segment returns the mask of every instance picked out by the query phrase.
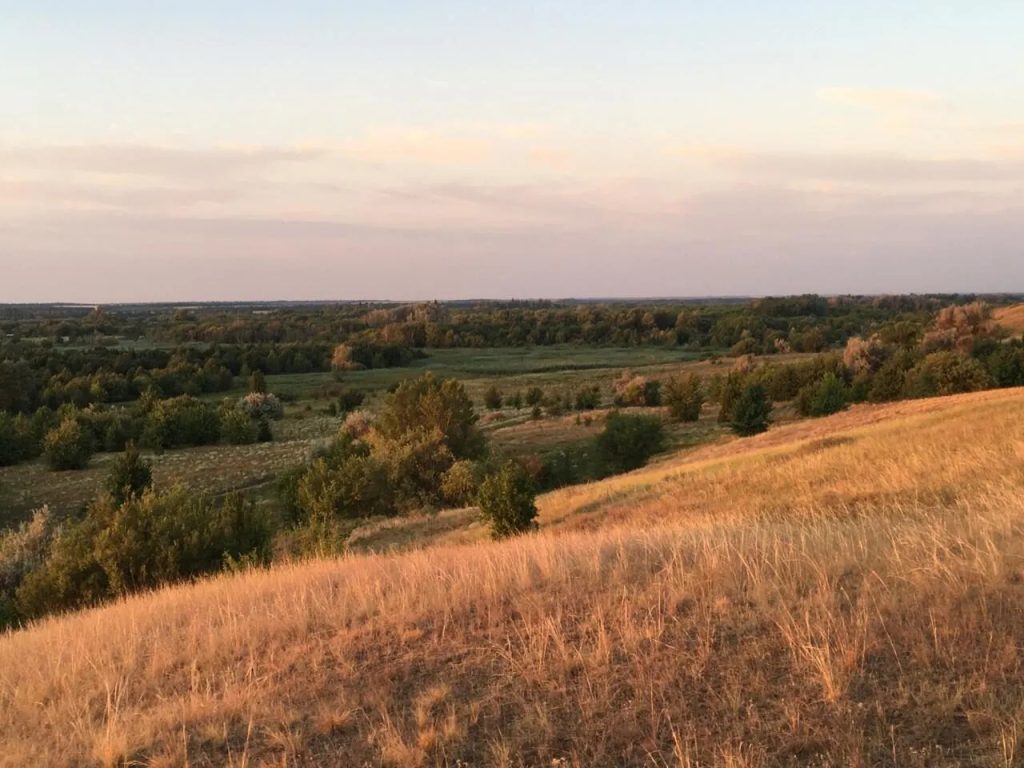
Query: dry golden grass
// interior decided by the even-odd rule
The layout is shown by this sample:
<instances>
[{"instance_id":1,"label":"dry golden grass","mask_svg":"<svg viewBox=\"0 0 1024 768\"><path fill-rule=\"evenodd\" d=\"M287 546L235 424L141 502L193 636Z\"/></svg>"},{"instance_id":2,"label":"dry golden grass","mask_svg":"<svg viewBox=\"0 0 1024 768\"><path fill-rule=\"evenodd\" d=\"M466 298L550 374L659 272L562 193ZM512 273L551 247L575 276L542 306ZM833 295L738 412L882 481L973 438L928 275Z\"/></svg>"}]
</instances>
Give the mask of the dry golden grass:
<instances>
[{"instance_id":1,"label":"dry golden grass","mask_svg":"<svg viewBox=\"0 0 1024 768\"><path fill-rule=\"evenodd\" d=\"M993 314L997 324L1009 330L1018 334L1024 332L1024 304L1017 304L996 309Z\"/></svg>"},{"instance_id":2,"label":"dry golden grass","mask_svg":"<svg viewBox=\"0 0 1024 768\"><path fill-rule=\"evenodd\" d=\"M549 495L541 502L548 531L511 541L439 547L403 554L355 556L224 577L133 598L104 608L47 621L0 639L0 765L744 766L1014 766L1024 761L1024 698L1020 688L1024 622L1024 391L1016 390L858 410L697 452L622 478Z\"/></svg>"}]
</instances>

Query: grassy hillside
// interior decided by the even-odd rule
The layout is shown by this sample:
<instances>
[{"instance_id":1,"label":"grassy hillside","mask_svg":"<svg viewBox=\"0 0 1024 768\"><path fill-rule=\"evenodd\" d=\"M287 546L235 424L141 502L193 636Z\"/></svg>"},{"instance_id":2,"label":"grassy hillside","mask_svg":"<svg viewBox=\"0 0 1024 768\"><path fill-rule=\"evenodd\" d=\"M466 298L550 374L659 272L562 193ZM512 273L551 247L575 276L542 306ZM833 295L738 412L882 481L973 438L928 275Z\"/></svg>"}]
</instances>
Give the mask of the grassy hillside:
<instances>
[{"instance_id":1,"label":"grassy hillside","mask_svg":"<svg viewBox=\"0 0 1024 768\"><path fill-rule=\"evenodd\" d=\"M1024 332L1024 304L1017 304L999 308L994 311L994 318L999 325L1009 330L1018 334Z\"/></svg>"},{"instance_id":2,"label":"grassy hillside","mask_svg":"<svg viewBox=\"0 0 1024 768\"><path fill-rule=\"evenodd\" d=\"M359 556L227 576L48 621L0 640L0 765L177 765L766 766L787 765L1012 766L1024 760L1024 700L1020 693L1024 639L1024 390L1004 390L957 397L860 408L826 419L782 426L760 437L701 448L629 475L542 498L542 533L502 543L444 545L404 554Z\"/></svg>"}]
</instances>

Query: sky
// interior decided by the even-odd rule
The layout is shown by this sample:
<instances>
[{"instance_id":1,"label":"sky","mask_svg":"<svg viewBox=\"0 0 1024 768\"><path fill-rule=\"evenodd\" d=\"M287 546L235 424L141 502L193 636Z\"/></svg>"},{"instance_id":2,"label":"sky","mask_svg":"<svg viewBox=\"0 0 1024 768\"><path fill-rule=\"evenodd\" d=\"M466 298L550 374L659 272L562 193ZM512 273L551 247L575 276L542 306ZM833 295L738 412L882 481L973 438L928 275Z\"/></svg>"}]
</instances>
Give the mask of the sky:
<instances>
[{"instance_id":1,"label":"sky","mask_svg":"<svg viewBox=\"0 0 1024 768\"><path fill-rule=\"evenodd\" d=\"M857 2L730 0L338 2L0 0L0 301L173 301L271 299L424 299L1024 291L1024 1L864 0Z\"/></svg>"}]
</instances>

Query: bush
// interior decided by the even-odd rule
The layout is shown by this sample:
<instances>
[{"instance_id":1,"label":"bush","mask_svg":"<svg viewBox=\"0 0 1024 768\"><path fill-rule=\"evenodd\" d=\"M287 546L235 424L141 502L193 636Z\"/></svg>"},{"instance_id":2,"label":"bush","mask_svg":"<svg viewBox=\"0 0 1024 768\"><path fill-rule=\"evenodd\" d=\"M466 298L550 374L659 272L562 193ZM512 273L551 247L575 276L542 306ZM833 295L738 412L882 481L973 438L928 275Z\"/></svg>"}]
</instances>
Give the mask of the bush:
<instances>
[{"instance_id":1,"label":"bush","mask_svg":"<svg viewBox=\"0 0 1024 768\"><path fill-rule=\"evenodd\" d=\"M131 443L126 446L125 451L115 461L108 476L106 487L116 504L121 504L130 499L142 496L153 485L151 466L149 462L143 459L135 445Z\"/></svg>"},{"instance_id":2,"label":"bush","mask_svg":"<svg viewBox=\"0 0 1024 768\"><path fill-rule=\"evenodd\" d=\"M233 408L224 412L221 417L220 432L222 441L230 445L246 445L256 443L259 435L259 429L256 421L240 410Z\"/></svg>"},{"instance_id":3,"label":"bush","mask_svg":"<svg viewBox=\"0 0 1024 768\"><path fill-rule=\"evenodd\" d=\"M660 404L660 383L640 375L634 376L630 371L626 371L613 383L613 399L615 404L621 406L647 406L652 407Z\"/></svg>"},{"instance_id":4,"label":"bush","mask_svg":"<svg viewBox=\"0 0 1024 768\"><path fill-rule=\"evenodd\" d=\"M746 387L737 399L732 408L731 428L738 436L750 436L766 431L771 421L772 404L764 388L757 383Z\"/></svg>"},{"instance_id":5,"label":"bush","mask_svg":"<svg viewBox=\"0 0 1024 768\"><path fill-rule=\"evenodd\" d=\"M916 398L955 394L982 390L991 387L994 381L979 361L960 352L944 351L929 354L907 373L904 383L903 397Z\"/></svg>"},{"instance_id":6,"label":"bush","mask_svg":"<svg viewBox=\"0 0 1024 768\"><path fill-rule=\"evenodd\" d=\"M47 433L43 443L44 456L51 469L58 470L71 470L82 469L88 464L93 452L93 444L90 436L73 416L67 416L60 425Z\"/></svg>"},{"instance_id":7,"label":"bush","mask_svg":"<svg viewBox=\"0 0 1024 768\"><path fill-rule=\"evenodd\" d=\"M699 420L705 397L700 376L696 374L691 374L685 377L673 378L667 382L663 399L668 408L670 417L676 420L692 422Z\"/></svg>"},{"instance_id":8,"label":"bush","mask_svg":"<svg viewBox=\"0 0 1024 768\"><path fill-rule=\"evenodd\" d=\"M797 398L797 407L799 412L805 416L821 417L839 412L847 406L849 394L844 382L833 373L829 372L816 384L811 384L801 390Z\"/></svg>"},{"instance_id":9,"label":"bush","mask_svg":"<svg viewBox=\"0 0 1024 768\"><path fill-rule=\"evenodd\" d=\"M449 449L456 458L475 458L483 453L485 445L483 436L476 427L477 417L474 412L472 403L461 383L454 379L440 380L428 373L417 378L403 382L385 403L378 421L378 430L387 437L398 437L407 432L419 429L427 431L437 430L443 435Z\"/></svg>"},{"instance_id":10,"label":"bush","mask_svg":"<svg viewBox=\"0 0 1024 768\"><path fill-rule=\"evenodd\" d=\"M32 519L21 524L18 528L0 532L0 631L17 625L23 617L16 604L16 592L27 575L45 561L56 527L48 508L44 506L33 513Z\"/></svg>"},{"instance_id":11,"label":"bush","mask_svg":"<svg viewBox=\"0 0 1024 768\"><path fill-rule=\"evenodd\" d=\"M574 395L574 407L576 411L592 410L598 408L601 403L601 391L599 385L592 385L583 387L577 390Z\"/></svg>"},{"instance_id":12,"label":"bush","mask_svg":"<svg viewBox=\"0 0 1024 768\"><path fill-rule=\"evenodd\" d=\"M720 383L719 398L720 408L718 418L718 423L727 423L733 421L734 407L747 385L747 375L739 372L730 372Z\"/></svg>"},{"instance_id":13,"label":"bush","mask_svg":"<svg viewBox=\"0 0 1024 768\"><path fill-rule=\"evenodd\" d=\"M481 479L481 468L479 463L468 460L461 460L454 463L444 474L441 480L441 492L444 499L453 506L466 506L472 503L478 492Z\"/></svg>"},{"instance_id":14,"label":"bush","mask_svg":"<svg viewBox=\"0 0 1024 768\"><path fill-rule=\"evenodd\" d=\"M438 430L419 430L405 432L400 436L391 438L372 433L368 439L372 458L382 466L387 477L389 496L396 509L400 512L436 506L444 499L441 490L443 477L455 462L455 458L449 449L442 433Z\"/></svg>"},{"instance_id":15,"label":"bush","mask_svg":"<svg viewBox=\"0 0 1024 768\"><path fill-rule=\"evenodd\" d=\"M540 404L544 399L544 392L542 388L534 386L527 390L525 398L526 405L531 407Z\"/></svg>"},{"instance_id":16,"label":"bush","mask_svg":"<svg viewBox=\"0 0 1024 768\"><path fill-rule=\"evenodd\" d=\"M5 412L0 411L0 466L12 465L31 458L36 444L30 430L30 426L24 417L12 417Z\"/></svg>"},{"instance_id":17,"label":"bush","mask_svg":"<svg viewBox=\"0 0 1024 768\"><path fill-rule=\"evenodd\" d=\"M337 412L344 414L353 411L364 403L366 394L362 391L349 388L344 388L337 397Z\"/></svg>"},{"instance_id":18,"label":"bush","mask_svg":"<svg viewBox=\"0 0 1024 768\"><path fill-rule=\"evenodd\" d=\"M661 420L653 416L613 413L608 416L603 432L596 438L596 444L599 464L603 474L612 474L629 471L643 466L651 456L663 448L664 436Z\"/></svg>"},{"instance_id":19,"label":"bush","mask_svg":"<svg viewBox=\"0 0 1024 768\"><path fill-rule=\"evenodd\" d=\"M156 402L147 416L143 440L145 445L156 448L170 448L216 444L220 438L220 416L215 406L188 395Z\"/></svg>"},{"instance_id":20,"label":"bush","mask_svg":"<svg viewBox=\"0 0 1024 768\"><path fill-rule=\"evenodd\" d=\"M533 480L527 471L517 462L509 461L495 473L485 478L480 485L477 500L482 518L489 524L493 538L503 538L528 531L536 527L535 520L537 513L535 502L536 492Z\"/></svg>"},{"instance_id":21,"label":"bush","mask_svg":"<svg viewBox=\"0 0 1024 768\"><path fill-rule=\"evenodd\" d=\"M490 410L497 410L502 407L503 399L501 394L497 387L492 385L486 389L483 397L483 401L486 408Z\"/></svg>"},{"instance_id":22,"label":"bush","mask_svg":"<svg viewBox=\"0 0 1024 768\"><path fill-rule=\"evenodd\" d=\"M283 407L280 400L276 395L263 392L251 392L239 400L237 408L254 420L261 420L280 419L283 415Z\"/></svg>"},{"instance_id":23,"label":"bush","mask_svg":"<svg viewBox=\"0 0 1024 768\"><path fill-rule=\"evenodd\" d=\"M271 530L254 505L234 494L218 502L201 497L190 497L180 490L162 496L149 492L118 504L109 496L102 496L91 504L82 520L65 526L56 537L44 562L26 576L16 593L18 609L28 618L59 610L84 607L112 597L220 570L227 562L241 559L257 562L267 559Z\"/></svg>"},{"instance_id":24,"label":"bush","mask_svg":"<svg viewBox=\"0 0 1024 768\"><path fill-rule=\"evenodd\" d=\"M308 521L321 525L325 525L337 519L354 519L362 517L394 514L395 510L390 498L390 486L386 468L363 450L353 450L342 458L321 458L314 461L300 479L297 486L298 503Z\"/></svg>"}]
</instances>

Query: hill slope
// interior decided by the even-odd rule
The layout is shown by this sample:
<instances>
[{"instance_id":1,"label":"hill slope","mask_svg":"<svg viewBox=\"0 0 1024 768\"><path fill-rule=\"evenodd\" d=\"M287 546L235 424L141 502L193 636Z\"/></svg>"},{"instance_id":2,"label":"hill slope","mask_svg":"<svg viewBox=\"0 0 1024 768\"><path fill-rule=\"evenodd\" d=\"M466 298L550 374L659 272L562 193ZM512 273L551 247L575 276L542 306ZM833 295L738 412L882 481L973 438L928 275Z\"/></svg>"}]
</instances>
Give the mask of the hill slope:
<instances>
[{"instance_id":1,"label":"hill slope","mask_svg":"<svg viewBox=\"0 0 1024 768\"><path fill-rule=\"evenodd\" d=\"M1016 304L1004 307L997 308L994 313L994 318L999 325L1012 332L1019 334L1024 332L1024 304Z\"/></svg>"},{"instance_id":2,"label":"hill slope","mask_svg":"<svg viewBox=\"0 0 1024 768\"><path fill-rule=\"evenodd\" d=\"M1024 624L1024 390L1003 391L861 409L687 454L625 477L551 494L540 503L547 532L502 543L441 547L400 555L361 556L230 576L141 596L101 609L48 621L0 640L0 765L440 765L507 766L1015 765L1024 756L1024 704L1019 691Z\"/></svg>"}]
</instances>

